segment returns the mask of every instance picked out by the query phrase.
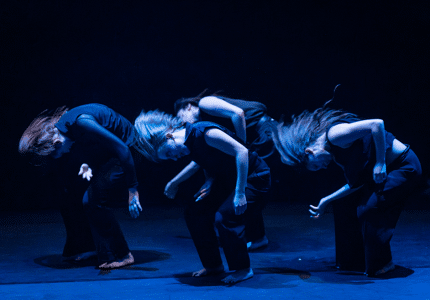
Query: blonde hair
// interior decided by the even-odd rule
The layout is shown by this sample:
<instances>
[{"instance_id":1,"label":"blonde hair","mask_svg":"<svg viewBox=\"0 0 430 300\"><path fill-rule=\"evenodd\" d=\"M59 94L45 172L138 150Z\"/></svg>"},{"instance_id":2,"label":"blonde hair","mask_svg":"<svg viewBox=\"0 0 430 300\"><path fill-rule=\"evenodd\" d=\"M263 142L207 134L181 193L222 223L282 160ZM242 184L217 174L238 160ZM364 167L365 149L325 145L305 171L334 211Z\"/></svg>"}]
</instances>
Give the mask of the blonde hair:
<instances>
[{"instance_id":1,"label":"blonde hair","mask_svg":"<svg viewBox=\"0 0 430 300\"><path fill-rule=\"evenodd\" d=\"M57 108L52 114L46 110L41 113L35 118L24 132L20 140L18 150L22 154L39 155L46 156L50 154L55 151L54 140L54 135L56 134L55 125L59 120L64 113L68 110L64 105L63 107Z\"/></svg>"},{"instance_id":2,"label":"blonde hair","mask_svg":"<svg viewBox=\"0 0 430 300\"><path fill-rule=\"evenodd\" d=\"M146 112L142 111L135 121L134 125L137 133L136 140L134 147L148 159L155 162L159 162L160 160L158 156L158 149L167 142L167 134L182 126L181 121L177 118L158 110Z\"/></svg>"}]
</instances>

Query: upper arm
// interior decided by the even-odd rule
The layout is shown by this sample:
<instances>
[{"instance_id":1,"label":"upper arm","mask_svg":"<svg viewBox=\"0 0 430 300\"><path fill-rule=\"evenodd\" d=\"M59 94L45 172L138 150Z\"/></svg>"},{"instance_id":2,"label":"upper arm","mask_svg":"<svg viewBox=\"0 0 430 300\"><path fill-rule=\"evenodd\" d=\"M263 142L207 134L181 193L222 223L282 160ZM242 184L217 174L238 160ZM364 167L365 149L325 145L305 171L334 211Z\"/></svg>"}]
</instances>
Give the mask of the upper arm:
<instances>
[{"instance_id":1,"label":"upper arm","mask_svg":"<svg viewBox=\"0 0 430 300\"><path fill-rule=\"evenodd\" d=\"M129 151L128 147L122 140L102 126L90 115L81 115L76 122L82 132L91 135L91 137L96 138L100 142L110 149L113 150L119 154Z\"/></svg>"},{"instance_id":2,"label":"upper arm","mask_svg":"<svg viewBox=\"0 0 430 300\"><path fill-rule=\"evenodd\" d=\"M341 147L347 147L356 140L365 136L370 133L379 131L384 129L384 124L383 120L379 119L370 119L349 123L344 123L333 126L327 133L327 137L332 144Z\"/></svg>"},{"instance_id":3,"label":"upper arm","mask_svg":"<svg viewBox=\"0 0 430 300\"><path fill-rule=\"evenodd\" d=\"M218 117L230 118L235 115L244 115L244 111L240 108L214 96L208 96L203 98L199 102L199 108L210 115Z\"/></svg>"},{"instance_id":4,"label":"upper arm","mask_svg":"<svg viewBox=\"0 0 430 300\"><path fill-rule=\"evenodd\" d=\"M229 155L235 156L241 152L248 151L246 147L245 147L230 136L222 131L216 128L207 130L205 136L205 140L207 144Z\"/></svg>"}]
</instances>

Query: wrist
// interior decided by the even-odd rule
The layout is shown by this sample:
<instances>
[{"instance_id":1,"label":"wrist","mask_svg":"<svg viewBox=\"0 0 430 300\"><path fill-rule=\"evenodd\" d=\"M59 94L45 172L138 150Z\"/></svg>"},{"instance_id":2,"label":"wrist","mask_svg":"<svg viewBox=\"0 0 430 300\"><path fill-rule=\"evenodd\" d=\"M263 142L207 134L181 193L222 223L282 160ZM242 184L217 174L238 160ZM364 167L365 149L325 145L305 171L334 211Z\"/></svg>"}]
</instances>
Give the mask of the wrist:
<instances>
[{"instance_id":1,"label":"wrist","mask_svg":"<svg viewBox=\"0 0 430 300\"><path fill-rule=\"evenodd\" d=\"M235 193L236 196L245 196L245 190L236 190Z\"/></svg>"}]
</instances>

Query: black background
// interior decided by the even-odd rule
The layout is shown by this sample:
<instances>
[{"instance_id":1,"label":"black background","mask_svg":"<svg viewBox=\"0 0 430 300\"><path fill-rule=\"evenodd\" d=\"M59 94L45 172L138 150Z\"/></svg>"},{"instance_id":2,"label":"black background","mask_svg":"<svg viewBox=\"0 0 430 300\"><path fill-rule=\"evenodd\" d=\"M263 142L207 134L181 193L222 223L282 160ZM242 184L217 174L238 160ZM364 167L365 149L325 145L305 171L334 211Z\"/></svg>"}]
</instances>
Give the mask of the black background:
<instances>
[{"instance_id":1,"label":"black background","mask_svg":"<svg viewBox=\"0 0 430 300\"><path fill-rule=\"evenodd\" d=\"M206 0L111 1L2 1L0 8L1 102L2 153L0 208L5 211L56 207L56 188L51 167L37 168L28 164L17 152L20 136L35 116L42 111L65 105L71 108L85 103L98 102L109 106L133 122L141 110L159 109L173 114L173 103L177 98L195 96L206 88L213 92L221 90L225 96L263 102L268 106L270 115L276 119L319 107L332 96L334 85L341 84L332 107L351 111L363 118L383 118L387 129L401 141L411 145L420 158L427 177L429 164L428 151L429 140L428 111L429 28L430 12L427 1L328 1L324 0L282 1L212 1ZM274 201L289 201L295 203L313 203L345 183L336 167L313 173L297 173L277 161L274 170L276 176ZM144 204L169 202L162 193L165 184L183 166L185 162L154 164L143 160L137 163L141 197ZM187 192L181 191L182 197L197 187L189 184Z\"/></svg>"}]
</instances>

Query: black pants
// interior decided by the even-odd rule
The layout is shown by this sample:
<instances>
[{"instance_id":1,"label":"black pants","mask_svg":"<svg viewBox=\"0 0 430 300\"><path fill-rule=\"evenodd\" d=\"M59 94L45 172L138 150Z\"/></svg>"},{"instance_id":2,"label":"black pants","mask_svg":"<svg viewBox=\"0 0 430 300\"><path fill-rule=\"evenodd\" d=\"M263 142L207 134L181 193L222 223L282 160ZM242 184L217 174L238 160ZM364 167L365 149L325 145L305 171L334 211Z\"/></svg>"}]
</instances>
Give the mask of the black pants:
<instances>
[{"instance_id":1,"label":"black pants","mask_svg":"<svg viewBox=\"0 0 430 300\"><path fill-rule=\"evenodd\" d=\"M126 205L128 198L128 190L125 183L125 177L118 159L112 158L100 168L91 180L91 182L83 198L83 205L91 230L98 257L99 263L110 262L120 259L127 255L130 251L119 225L112 211L112 207L117 207L122 205Z\"/></svg>"},{"instance_id":2,"label":"black pants","mask_svg":"<svg viewBox=\"0 0 430 300\"><path fill-rule=\"evenodd\" d=\"M373 275L392 260L390 243L397 222L406 200L416 185L422 172L420 163L414 152L410 149L387 167L387 180L380 184L369 183L365 185L358 191L344 199L335 201L334 207L336 246L336 262L339 268L345 270L364 271L369 275Z\"/></svg>"},{"instance_id":3,"label":"black pants","mask_svg":"<svg viewBox=\"0 0 430 300\"><path fill-rule=\"evenodd\" d=\"M247 209L243 215L235 215L233 204L235 181L229 182L215 181L211 193L204 199L187 205L185 211L185 220L196 248L199 256L204 268L214 268L219 267L222 263L217 236L214 227L218 230L220 240L228 264L229 270L239 270L251 267L246 245L245 228L246 213L261 214L261 207L263 207L270 189L270 170L262 160L259 168L252 174L248 177L247 186L245 193L247 200ZM264 225L263 228L263 237L264 235Z\"/></svg>"}]
</instances>

